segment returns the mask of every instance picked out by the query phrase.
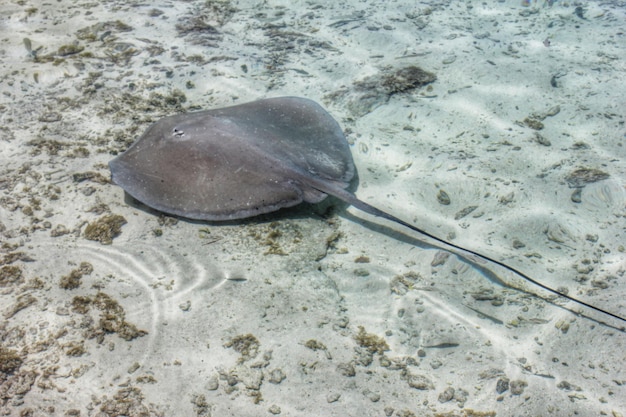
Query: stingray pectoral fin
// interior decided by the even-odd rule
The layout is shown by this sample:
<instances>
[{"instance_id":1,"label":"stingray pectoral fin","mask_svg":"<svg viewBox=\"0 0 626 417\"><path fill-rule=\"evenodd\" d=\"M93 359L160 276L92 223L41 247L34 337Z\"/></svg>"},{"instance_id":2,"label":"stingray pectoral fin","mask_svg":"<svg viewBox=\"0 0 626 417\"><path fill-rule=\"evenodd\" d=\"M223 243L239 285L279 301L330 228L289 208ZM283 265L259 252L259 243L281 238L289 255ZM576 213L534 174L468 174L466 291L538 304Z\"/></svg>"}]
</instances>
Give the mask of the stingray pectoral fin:
<instances>
[{"instance_id":1,"label":"stingray pectoral fin","mask_svg":"<svg viewBox=\"0 0 626 417\"><path fill-rule=\"evenodd\" d=\"M288 182L288 181L277 183L260 182L255 184L246 183L230 184L237 189L237 198L231 198L232 191L227 191L221 186L227 186L227 183L222 182L219 187L196 187L205 192L198 195L176 197L176 201L184 201L185 205L176 204L181 208L173 207L169 212L188 218L214 221L242 219L276 211L281 208L294 206L303 202L303 195L302 191Z\"/></svg>"},{"instance_id":2,"label":"stingray pectoral fin","mask_svg":"<svg viewBox=\"0 0 626 417\"><path fill-rule=\"evenodd\" d=\"M240 219L271 212L284 207L288 207L301 203L304 197L302 190L292 183L280 177L274 180L269 180L265 177L251 173L245 168L234 168L227 176L210 170L211 164L187 162L169 170L162 170L162 165L172 161L158 161L152 160L150 164L137 165L120 158L111 162L112 179L129 194L146 205L162 212L193 219L218 221Z\"/></svg>"}]
</instances>

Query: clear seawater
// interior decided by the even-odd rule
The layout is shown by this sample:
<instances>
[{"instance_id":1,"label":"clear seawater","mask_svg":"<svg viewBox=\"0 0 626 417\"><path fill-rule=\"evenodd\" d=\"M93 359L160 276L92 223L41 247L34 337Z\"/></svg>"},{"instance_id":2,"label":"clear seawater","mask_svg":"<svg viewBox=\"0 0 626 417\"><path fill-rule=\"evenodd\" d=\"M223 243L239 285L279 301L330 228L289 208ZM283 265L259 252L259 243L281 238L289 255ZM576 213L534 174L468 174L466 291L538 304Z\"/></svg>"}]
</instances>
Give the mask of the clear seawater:
<instances>
[{"instance_id":1,"label":"clear seawater","mask_svg":"<svg viewBox=\"0 0 626 417\"><path fill-rule=\"evenodd\" d=\"M319 102L343 127L359 174L352 187L357 197L432 234L505 263L548 286L622 317L626 316L624 118L626 4L622 1L238 1L62 1L50 2L4 1L0 6L0 415L158 416L449 416L624 415L626 406L623 322L550 294L498 266L469 255L454 254L402 226L363 213L330 197L318 205L303 205L245 221L218 223L191 221L166 216L132 201L111 181L107 163L133 143L154 122L164 116L280 96L304 96ZM402 75L415 66L437 76L426 86Z\"/></svg>"}]
</instances>

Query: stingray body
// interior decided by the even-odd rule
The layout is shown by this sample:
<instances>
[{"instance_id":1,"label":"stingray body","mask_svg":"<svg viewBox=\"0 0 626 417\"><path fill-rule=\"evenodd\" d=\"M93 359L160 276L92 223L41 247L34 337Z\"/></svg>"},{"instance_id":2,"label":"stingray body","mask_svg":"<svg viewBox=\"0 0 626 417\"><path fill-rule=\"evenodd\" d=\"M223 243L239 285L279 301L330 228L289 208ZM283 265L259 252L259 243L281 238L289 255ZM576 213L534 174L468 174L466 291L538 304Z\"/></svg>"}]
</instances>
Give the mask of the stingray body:
<instances>
[{"instance_id":1,"label":"stingray body","mask_svg":"<svg viewBox=\"0 0 626 417\"><path fill-rule=\"evenodd\" d=\"M623 321L626 319L552 289L505 264L489 257L446 241L360 200L352 193L346 190L355 173L354 164L347 141L338 123L318 104L308 99L293 97L277 97L224 108L165 117L154 124L127 150L109 163L113 181L139 201L162 212L192 219L219 221L247 218L304 202L317 203L332 195L370 214L387 219L431 238L445 245L494 263L551 292Z\"/></svg>"},{"instance_id":2,"label":"stingray body","mask_svg":"<svg viewBox=\"0 0 626 417\"><path fill-rule=\"evenodd\" d=\"M109 163L113 181L138 200L151 207L163 212L193 219L217 221L241 219L296 205L302 202L317 203L337 189L345 189L356 172L350 151L340 126L320 105L308 99L286 97L262 100L226 108L185 114L163 118L148 129L143 136L124 153Z\"/></svg>"}]
</instances>

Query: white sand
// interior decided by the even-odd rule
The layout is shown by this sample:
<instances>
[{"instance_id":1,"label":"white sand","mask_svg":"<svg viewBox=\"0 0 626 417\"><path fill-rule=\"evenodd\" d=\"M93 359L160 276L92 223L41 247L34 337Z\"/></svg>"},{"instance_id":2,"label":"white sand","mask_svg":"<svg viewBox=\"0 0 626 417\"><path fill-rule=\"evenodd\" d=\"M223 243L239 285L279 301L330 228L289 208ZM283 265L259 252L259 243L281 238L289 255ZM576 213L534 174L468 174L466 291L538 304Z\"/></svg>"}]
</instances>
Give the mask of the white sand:
<instances>
[{"instance_id":1,"label":"white sand","mask_svg":"<svg viewBox=\"0 0 626 417\"><path fill-rule=\"evenodd\" d=\"M625 207L626 6L623 1L536 2L525 8L517 1L354 1L341 6L329 1L135 2L63 2L4 2L0 7L0 228L1 243L0 415L163 416L436 416L626 415L626 335L617 329L625 324L570 302L560 304L589 316L581 317L538 298L500 285L495 277L536 292L540 290L495 266L450 255L441 265L431 266L444 253L414 233L331 201L318 207L304 206L248 222L220 225L171 220L126 204L122 190L109 182L108 161L134 141L151 122L167 114L283 95L305 96L322 103L347 130L359 176L358 197L441 237L506 262L542 282L619 315L626 316ZM411 64L438 75L431 91L422 88L395 95L365 115L355 111L363 102L353 83L370 76L383 76ZM86 225L108 214L122 215L127 222L110 246L85 239ZM586 184L577 197L565 178L579 168L600 170L610 177ZM556 108L561 111L544 119L540 138L523 121ZM90 172L100 175L78 182L73 175ZM471 205L477 209L456 221L455 215ZM437 201L441 189L451 198L448 206ZM332 218L321 216L330 205L338 205ZM176 103L174 90L183 92L187 101Z\"/></svg>"}]
</instances>

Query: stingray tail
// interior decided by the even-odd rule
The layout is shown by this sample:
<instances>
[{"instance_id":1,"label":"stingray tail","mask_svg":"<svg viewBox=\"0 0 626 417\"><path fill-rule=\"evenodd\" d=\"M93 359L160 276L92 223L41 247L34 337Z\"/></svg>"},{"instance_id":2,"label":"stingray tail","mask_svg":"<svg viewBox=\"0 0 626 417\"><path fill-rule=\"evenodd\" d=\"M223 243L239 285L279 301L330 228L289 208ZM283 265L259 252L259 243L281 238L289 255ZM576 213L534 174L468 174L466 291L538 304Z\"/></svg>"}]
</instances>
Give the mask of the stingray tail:
<instances>
[{"instance_id":1,"label":"stingray tail","mask_svg":"<svg viewBox=\"0 0 626 417\"><path fill-rule=\"evenodd\" d=\"M626 318L620 316L605 310L568 295L550 287L530 277L524 273L502 262L490 257L447 241L413 225L404 221L360 200L352 193L342 188L323 183L316 187L321 191L334 196L351 205L371 215L383 218L401 225L411 230L427 237L447 247L455 249L464 253L473 255L479 258L497 265L519 276L525 280L549 292L606 315L623 322L626 322ZM524 290L507 283L506 285L521 291L528 292ZM609 326L621 331L626 330L623 328L617 328ZM530 293L535 296L539 295Z\"/></svg>"}]
</instances>

